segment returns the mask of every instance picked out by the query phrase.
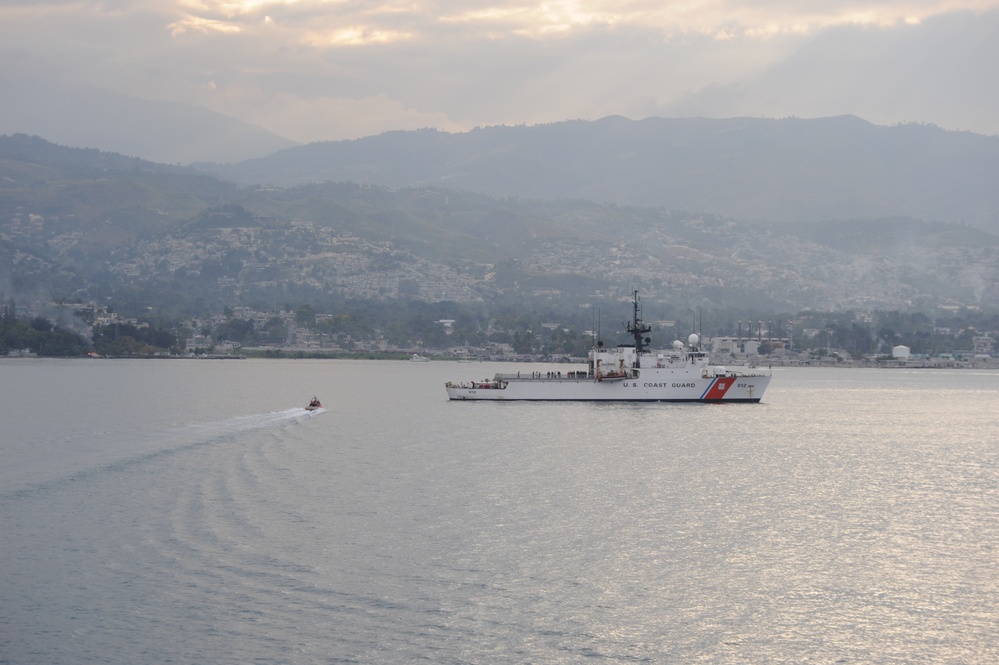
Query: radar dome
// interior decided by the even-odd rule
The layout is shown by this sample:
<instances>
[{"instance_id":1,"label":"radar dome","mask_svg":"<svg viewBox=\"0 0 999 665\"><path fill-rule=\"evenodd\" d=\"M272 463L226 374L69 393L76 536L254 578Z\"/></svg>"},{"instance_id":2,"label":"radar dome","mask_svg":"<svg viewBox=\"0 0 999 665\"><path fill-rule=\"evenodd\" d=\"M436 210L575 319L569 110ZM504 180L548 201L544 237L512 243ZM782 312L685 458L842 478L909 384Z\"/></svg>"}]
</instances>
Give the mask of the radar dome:
<instances>
[{"instance_id":1,"label":"radar dome","mask_svg":"<svg viewBox=\"0 0 999 665\"><path fill-rule=\"evenodd\" d=\"M688 344L692 347L697 346L699 339L697 335L697 334L692 333L688 338Z\"/></svg>"},{"instance_id":2,"label":"radar dome","mask_svg":"<svg viewBox=\"0 0 999 665\"><path fill-rule=\"evenodd\" d=\"M676 340L672 343L672 347L676 350L680 350L683 348L683 344L680 340Z\"/></svg>"}]
</instances>

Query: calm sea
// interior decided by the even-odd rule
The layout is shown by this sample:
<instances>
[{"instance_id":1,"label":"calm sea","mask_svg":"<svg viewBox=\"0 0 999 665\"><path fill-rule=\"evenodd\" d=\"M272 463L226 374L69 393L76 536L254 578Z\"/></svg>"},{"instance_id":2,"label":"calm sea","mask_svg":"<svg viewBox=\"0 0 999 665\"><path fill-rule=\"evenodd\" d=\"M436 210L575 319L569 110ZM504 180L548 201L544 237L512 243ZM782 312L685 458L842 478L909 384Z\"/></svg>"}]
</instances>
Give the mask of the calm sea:
<instances>
[{"instance_id":1,"label":"calm sea","mask_svg":"<svg viewBox=\"0 0 999 665\"><path fill-rule=\"evenodd\" d=\"M780 369L760 405L449 403L442 383L548 366L370 361L71 361L0 360L0 663L114 663L990 663L999 660L999 371ZM302 408L316 394L327 411L308 415Z\"/></svg>"}]
</instances>

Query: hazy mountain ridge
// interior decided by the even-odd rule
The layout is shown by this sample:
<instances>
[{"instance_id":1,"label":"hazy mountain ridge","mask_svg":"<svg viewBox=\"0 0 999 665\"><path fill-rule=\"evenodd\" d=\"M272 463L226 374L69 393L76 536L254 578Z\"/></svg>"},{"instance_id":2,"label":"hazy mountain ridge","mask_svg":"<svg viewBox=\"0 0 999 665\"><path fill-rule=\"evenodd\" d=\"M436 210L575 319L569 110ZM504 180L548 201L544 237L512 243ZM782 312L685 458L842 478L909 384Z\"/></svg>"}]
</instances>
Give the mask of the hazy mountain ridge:
<instances>
[{"instance_id":1,"label":"hazy mountain ridge","mask_svg":"<svg viewBox=\"0 0 999 665\"><path fill-rule=\"evenodd\" d=\"M775 224L750 223L698 213L567 200L498 199L481 194L427 187L398 189L340 183L310 184L287 188L240 187L190 170L120 160L118 156L41 144L34 147L46 157L42 166L9 147L22 137L2 137L0 147L0 290L10 293L86 300L99 293L160 310L218 309L236 304L302 302L327 303L346 298L473 302L560 302L567 306L589 301L598 289L609 296L639 287L650 301L787 311L807 308L836 310L930 308L941 305L999 307L999 294L991 286L999 280L999 236L965 226L900 218L819 223Z\"/></svg>"},{"instance_id":2,"label":"hazy mountain ridge","mask_svg":"<svg viewBox=\"0 0 999 665\"><path fill-rule=\"evenodd\" d=\"M358 140L316 143L282 150L270 156L229 165L198 165L233 181L288 186L310 182L348 181L392 188L438 186L501 197L572 199L708 213L743 220L788 222L900 216L970 225L999 233L999 190L992 184L999 180L999 138L944 130L931 125L877 126L850 115L812 120L743 118L721 120L649 118L637 122L619 117L528 126L479 128L459 135L430 130L391 132Z\"/></svg>"},{"instance_id":3,"label":"hazy mountain ridge","mask_svg":"<svg viewBox=\"0 0 999 665\"><path fill-rule=\"evenodd\" d=\"M237 161L274 152L297 144L269 131L199 106L141 98L94 87L40 77L27 77L18 71L19 62L0 58L10 66L0 73L3 112L0 116L0 134L22 133L41 136L64 145L102 149L170 164L187 164L198 161Z\"/></svg>"},{"instance_id":4,"label":"hazy mountain ridge","mask_svg":"<svg viewBox=\"0 0 999 665\"><path fill-rule=\"evenodd\" d=\"M0 137L0 157L10 159L4 165L10 168L16 161L24 164L54 167L63 172L71 172L74 168L85 173L113 170L143 170L157 172L195 172L181 167L161 164L138 158L91 148L71 148L55 144L34 135L16 134Z\"/></svg>"}]
</instances>

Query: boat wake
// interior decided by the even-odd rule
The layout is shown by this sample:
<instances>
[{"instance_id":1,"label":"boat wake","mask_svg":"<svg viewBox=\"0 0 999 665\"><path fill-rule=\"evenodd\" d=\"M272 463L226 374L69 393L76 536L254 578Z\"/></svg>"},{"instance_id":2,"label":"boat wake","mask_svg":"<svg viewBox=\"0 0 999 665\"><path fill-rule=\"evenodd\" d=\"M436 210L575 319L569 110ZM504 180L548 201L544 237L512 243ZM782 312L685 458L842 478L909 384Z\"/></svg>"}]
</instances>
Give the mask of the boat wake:
<instances>
[{"instance_id":1,"label":"boat wake","mask_svg":"<svg viewBox=\"0 0 999 665\"><path fill-rule=\"evenodd\" d=\"M181 431L187 431L201 434L209 438L223 437L238 434L242 432L256 430L279 425L308 418L326 411L322 408L311 411L301 407L293 407L286 410L237 416L223 420L204 423L193 424L180 428Z\"/></svg>"},{"instance_id":2,"label":"boat wake","mask_svg":"<svg viewBox=\"0 0 999 665\"><path fill-rule=\"evenodd\" d=\"M39 490L70 480L79 480L99 473L116 472L163 457L206 446L233 441L250 432L281 428L326 412L323 408L310 411L302 407L292 407L285 410L236 416L222 420L188 424L153 432L122 432L111 438L101 433L82 436L46 451L43 446L36 446L29 455L23 455L18 468L5 469L0 478L5 486L0 496Z\"/></svg>"}]
</instances>

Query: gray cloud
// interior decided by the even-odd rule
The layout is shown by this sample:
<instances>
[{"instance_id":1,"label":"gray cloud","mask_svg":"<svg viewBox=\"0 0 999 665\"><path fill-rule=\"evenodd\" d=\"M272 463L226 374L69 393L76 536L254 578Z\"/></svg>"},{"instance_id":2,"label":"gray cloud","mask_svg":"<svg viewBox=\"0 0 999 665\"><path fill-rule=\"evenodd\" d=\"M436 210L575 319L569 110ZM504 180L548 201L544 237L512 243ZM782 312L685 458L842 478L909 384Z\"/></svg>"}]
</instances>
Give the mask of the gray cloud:
<instances>
[{"instance_id":1,"label":"gray cloud","mask_svg":"<svg viewBox=\"0 0 999 665\"><path fill-rule=\"evenodd\" d=\"M139 97L203 106L297 141L352 138L387 130L434 127L455 132L479 125L532 123L607 116L823 116L850 113L878 123L927 122L950 128L998 135L995 34L999 34L999 0L838 3L774 1L747 4L709 1L692 6L649 1L553 3L515 2L322 2L318 0L271 2L57 1L21 0L0 6L0 65L23 96L29 81L45 81L48 86L92 86ZM0 116L1 132L18 131ZM11 93L12 85L0 89L0 103Z\"/></svg>"}]
</instances>

